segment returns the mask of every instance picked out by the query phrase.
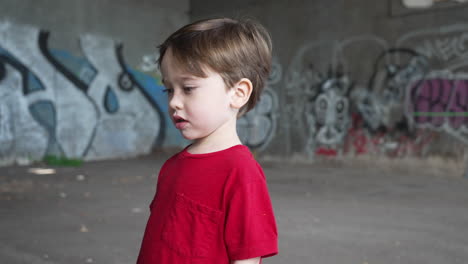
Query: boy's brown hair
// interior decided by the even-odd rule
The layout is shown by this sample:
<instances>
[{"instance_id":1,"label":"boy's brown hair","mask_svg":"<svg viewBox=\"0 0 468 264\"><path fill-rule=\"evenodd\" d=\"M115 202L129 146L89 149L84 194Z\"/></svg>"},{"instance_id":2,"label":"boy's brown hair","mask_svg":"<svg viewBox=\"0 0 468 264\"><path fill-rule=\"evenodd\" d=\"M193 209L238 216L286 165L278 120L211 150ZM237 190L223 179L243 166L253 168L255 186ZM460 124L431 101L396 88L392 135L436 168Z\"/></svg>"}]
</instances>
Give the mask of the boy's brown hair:
<instances>
[{"instance_id":1,"label":"boy's brown hair","mask_svg":"<svg viewBox=\"0 0 468 264\"><path fill-rule=\"evenodd\" d=\"M243 78L247 78L253 83L253 90L248 102L239 110L239 117L253 108L259 99L271 69L271 61L272 43L269 33L263 26L251 19L236 20L228 18L215 18L196 21L181 28L168 37L158 48L160 53L158 61L159 67L166 52L170 48L174 57L186 71L198 77L208 77L203 69L207 67L221 75L227 87L230 88Z\"/></svg>"}]
</instances>

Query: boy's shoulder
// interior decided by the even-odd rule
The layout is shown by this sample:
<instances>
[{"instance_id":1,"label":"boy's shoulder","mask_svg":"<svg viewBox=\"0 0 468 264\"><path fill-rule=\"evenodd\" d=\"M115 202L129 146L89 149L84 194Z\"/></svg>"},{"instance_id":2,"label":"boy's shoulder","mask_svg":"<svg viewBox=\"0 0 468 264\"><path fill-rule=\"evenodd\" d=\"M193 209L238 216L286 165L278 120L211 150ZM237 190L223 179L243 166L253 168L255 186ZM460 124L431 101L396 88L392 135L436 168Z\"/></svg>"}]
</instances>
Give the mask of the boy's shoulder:
<instances>
[{"instance_id":1,"label":"boy's shoulder","mask_svg":"<svg viewBox=\"0 0 468 264\"><path fill-rule=\"evenodd\" d=\"M222 158L231 163L234 167L251 164L256 164L256 161L253 156L250 150L247 146L243 145L237 145L233 147L232 147L224 152L222 156L219 156Z\"/></svg>"},{"instance_id":2,"label":"boy's shoulder","mask_svg":"<svg viewBox=\"0 0 468 264\"><path fill-rule=\"evenodd\" d=\"M234 155L229 156L229 160L227 165L231 168L233 180L239 185L243 185L254 182L263 181L265 180L265 176L262 168L248 148L249 147L244 146L244 148L237 149L236 153L233 153Z\"/></svg>"},{"instance_id":3,"label":"boy's shoulder","mask_svg":"<svg viewBox=\"0 0 468 264\"><path fill-rule=\"evenodd\" d=\"M238 145L221 154L218 161L219 166L223 166L241 175L246 174L250 175L256 173L261 172L261 168L259 164L253 155L248 147L244 145Z\"/></svg>"}]
</instances>

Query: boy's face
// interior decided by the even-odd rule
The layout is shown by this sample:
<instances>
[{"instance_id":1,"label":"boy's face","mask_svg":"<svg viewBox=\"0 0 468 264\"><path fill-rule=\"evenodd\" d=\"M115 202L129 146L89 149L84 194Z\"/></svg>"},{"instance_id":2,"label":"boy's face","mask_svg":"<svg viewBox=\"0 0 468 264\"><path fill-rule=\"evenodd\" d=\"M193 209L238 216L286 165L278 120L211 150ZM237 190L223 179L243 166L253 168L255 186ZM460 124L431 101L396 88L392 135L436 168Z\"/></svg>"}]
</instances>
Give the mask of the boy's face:
<instances>
[{"instance_id":1,"label":"boy's face","mask_svg":"<svg viewBox=\"0 0 468 264\"><path fill-rule=\"evenodd\" d=\"M229 122L236 119L237 111L231 108L232 91L228 90L221 76L216 72L205 70L207 77L205 78L195 76L182 70L173 56L170 47L164 55L161 65L161 72L163 77L163 81L168 96L169 114L176 128L180 130L185 139L194 140L202 139L214 134L223 134L223 129L228 126Z\"/></svg>"}]
</instances>

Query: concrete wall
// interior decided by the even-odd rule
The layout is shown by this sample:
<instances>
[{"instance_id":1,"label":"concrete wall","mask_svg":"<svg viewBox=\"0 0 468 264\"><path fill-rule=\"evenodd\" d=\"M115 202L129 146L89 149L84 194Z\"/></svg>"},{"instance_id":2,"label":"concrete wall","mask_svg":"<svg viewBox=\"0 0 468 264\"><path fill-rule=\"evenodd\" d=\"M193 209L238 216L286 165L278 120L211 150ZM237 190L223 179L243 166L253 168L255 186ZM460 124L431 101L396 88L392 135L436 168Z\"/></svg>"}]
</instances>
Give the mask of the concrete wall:
<instances>
[{"instance_id":1,"label":"concrete wall","mask_svg":"<svg viewBox=\"0 0 468 264\"><path fill-rule=\"evenodd\" d=\"M156 45L161 42L172 32L189 21L187 0L164 1L152 0L90 0L74 1L52 0L0 0L0 164L25 163L50 155L89 160L133 156L151 151L153 147L160 147L185 144L174 128L168 125L165 97L161 91L162 87L154 64Z\"/></svg>"},{"instance_id":2,"label":"concrete wall","mask_svg":"<svg viewBox=\"0 0 468 264\"><path fill-rule=\"evenodd\" d=\"M126 157L146 153L154 149L188 144L170 123L167 113L167 104L155 65L155 46L176 29L192 20L215 15L252 16L261 21L271 31L274 42L274 59L273 70L259 105L239 121L238 130L243 141L258 153L286 157L297 154L303 157L372 155L394 157L439 155L461 158L466 152L468 120L463 114L468 111L468 5L452 3L421 11L407 10L397 1L301 1L297 0L285 1L247 0L235 1L91 0L73 1L51 0L0 0L0 164L25 163L50 155L89 160ZM433 116L419 116L420 112L431 112Z\"/></svg>"},{"instance_id":3,"label":"concrete wall","mask_svg":"<svg viewBox=\"0 0 468 264\"><path fill-rule=\"evenodd\" d=\"M345 156L366 155L392 157L405 157L409 156L426 157L430 155L459 158L465 156L468 140L468 17L468 4L440 3L432 8L424 10L411 10L404 7L399 0L377 1L367 0L307 1L295 0L285 1L247 0L239 1L191 0L191 20L214 16L253 16L269 29L273 37L275 65L266 101L276 102L263 115L274 130L265 131L265 125L250 134L269 135L262 146L263 153L282 156L300 155L312 158L319 156Z\"/></svg>"}]
</instances>

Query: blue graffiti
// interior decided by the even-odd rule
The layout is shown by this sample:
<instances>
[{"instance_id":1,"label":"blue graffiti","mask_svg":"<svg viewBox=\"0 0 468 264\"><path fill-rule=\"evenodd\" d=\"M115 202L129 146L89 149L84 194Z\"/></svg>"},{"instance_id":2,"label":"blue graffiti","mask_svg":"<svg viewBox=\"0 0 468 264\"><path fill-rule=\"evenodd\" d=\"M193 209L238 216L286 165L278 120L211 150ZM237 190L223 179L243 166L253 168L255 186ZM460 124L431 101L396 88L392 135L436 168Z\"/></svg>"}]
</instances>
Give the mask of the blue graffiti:
<instances>
[{"instance_id":1,"label":"blue graffiti","mask_svg":"<svg viewBox=\"0 0 468 264\"><path fill-rule=\"evenodd\" d=\"M6 77L6 68L5 64L9 64L12 68L13 67L20 72L23 77L24 82L23 85L23 90L24 96L38 91L45 90L45 86L41 82L30 70L7 51L0 47L0 80Z\"/></svg>"},{"instance_id":2,"label":"blue graffiti","mask_svg":"<svg viewBox=\"0 0 468 264\"><path fill-rule=\"evenodd\" d=\"M104 105L105 108L108 113L115 113L117 112L119 108L119 104L118 99L115 93L110 86L107 86L105 94Z\"/></svg>"},{"instance_id":3,"label":"blue graffiti","mask_svg":"<svg viewBox=\"0 0 468 264\"><path fill-rule=\"evenodd\" d=\"M153 77L134 69L127 68L128 72L139 82L144 90L145 94L147 94L149 99L151 99L153 103L158 105L161 109L165 124L171 124L172 122L168 112L168 108L167 95L162 91L166 88L162 85L158 83L160 82ZM164 129L165 139L163 143L162 141L162 146L184 146L188 144L188 141L182 137L178 130L172 125L167 125L162 129Z\"/></svg>"},{"instance_id":4,"label":"blue graffiti","mask_svg":"<svg viewBox=\"0 0 468 264\"><path fill-rule=\"evenodd\" d=\"M130 91L138 86L151 104L159 109L163 118L163 123L168 125L161 126L161 133L165 139L158 142L161 147L170 146L184 146L189 142L184 139L175 127L171 125L172 121L169 116L168 109L167 96L163 93L164 87L156 78L133 68L126 64L123 64L124 71L119 75L119 87L124 91ZM52 50L51 53L65 67L76 75L80 80L89 85L97 74L97 71L87 59L76 56L67 51L59 50ZM110 113L114 113L118 110L119 104L118 99L112 91L112 88L108 87L106 93L104 104L106 110Z\"/></svg>"},{"instance_id":5,"label":"blue graffiti","mask_svg":"<svg viewBox=\"0 0 468 264\"><path fill-rule=\"evenodd\" d=\"M80 58L73 55L67 51L59 50L51 50L51 54L56 60L61 62L62 64L77 76L80 80L88 85L90 84L97 74L98 72L86 58Z\"/></svg>"}]
</instances>

